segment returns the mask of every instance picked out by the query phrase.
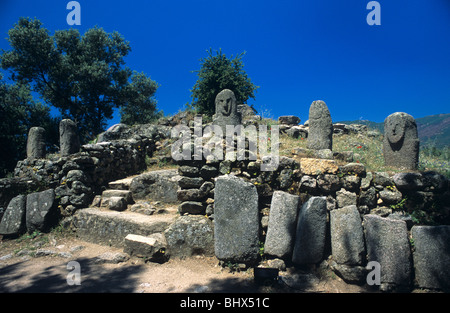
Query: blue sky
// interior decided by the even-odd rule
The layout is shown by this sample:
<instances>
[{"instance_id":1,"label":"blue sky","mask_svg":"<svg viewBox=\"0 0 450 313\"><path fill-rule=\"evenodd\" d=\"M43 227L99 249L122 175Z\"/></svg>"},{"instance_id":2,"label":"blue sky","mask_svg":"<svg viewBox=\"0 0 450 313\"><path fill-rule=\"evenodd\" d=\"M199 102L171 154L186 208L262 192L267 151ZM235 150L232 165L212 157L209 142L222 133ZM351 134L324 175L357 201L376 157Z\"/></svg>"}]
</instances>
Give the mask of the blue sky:
<instances>
[{"instance_id":1,"label":"blue sky","mask_svg":"<svg viewBox=\"0 0 450 313\"><path fill-rule=\"evenodd\" d=\"M166 114L176 114L190 100L190 90L198 77L191 72L200 68L200 59L207 56L206 50L220 48L228 57L246 51L244 59L245 69L254 84L260 86L255 99L248 102L266 116L276 118L282 115L298 115L304 122L308 117L309 105L315 100L325 100L335 121L365 119L381 122L391 113L399 111L407 112L417 118L430 115L450 112L450 0L381 0L381 25L369 26L366 21L368 0L321 0L309 1L297 0L259 1L247 0L185 0L181 1L153 0L138 1L134 0L79 0L81 7L81 26L69 26L66 21L68 0L44 0L40 1L0 0L0 48L8 49L7 32L21 16L38 17L50 31L75 27L82 33L98 24L108 32L118 31L131 43L132 51L126 59L127 66L135 70L144 72L161 85L157 92L158 107ZM108 124L118 123L118 116Z\"/></svg>"}]
</instances>

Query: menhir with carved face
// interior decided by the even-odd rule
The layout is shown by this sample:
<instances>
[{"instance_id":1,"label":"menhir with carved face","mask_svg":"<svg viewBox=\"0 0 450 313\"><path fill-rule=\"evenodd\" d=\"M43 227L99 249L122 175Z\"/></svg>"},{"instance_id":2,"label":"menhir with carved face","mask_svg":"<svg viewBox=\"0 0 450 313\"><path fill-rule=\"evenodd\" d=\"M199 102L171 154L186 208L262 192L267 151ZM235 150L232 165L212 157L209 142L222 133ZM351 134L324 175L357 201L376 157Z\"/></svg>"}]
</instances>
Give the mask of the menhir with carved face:
<instances>
[{"instance_id":1,"label":"menhir with carved face","mask_svg":"<svg viewBox=\"0 0 450 313\"><path fill-rule=\"evenodd\" d=\"M400 112L396 112L387 117L384 124L384 131L385 133L383 145L383 152L385 161L385 165L394 167L414 170L418 168L419 152L419 142L416 122L412 116L406 113Z\"/></svg>"}]
</instances>

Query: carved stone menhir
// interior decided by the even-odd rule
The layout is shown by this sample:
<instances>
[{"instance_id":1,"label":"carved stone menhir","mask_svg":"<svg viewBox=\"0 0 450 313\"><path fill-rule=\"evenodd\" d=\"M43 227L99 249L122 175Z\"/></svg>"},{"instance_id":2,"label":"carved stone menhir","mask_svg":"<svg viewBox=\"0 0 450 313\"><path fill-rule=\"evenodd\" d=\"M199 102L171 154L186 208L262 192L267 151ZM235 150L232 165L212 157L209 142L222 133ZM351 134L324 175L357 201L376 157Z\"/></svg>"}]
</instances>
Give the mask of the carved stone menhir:
<instances>
[{"instance_id":1,"label":"carved stone menhir","mask_svg":"<svg viewBox=\"0 0 450 313\"><path fill-rule=\"evenodd\" d=\"M309 128L307 148L317 150L328 149L332 150L332 142L333 128L331 116L328 108L324 101L318 100L320 101L315 101L311 104L309 112Z\"/></svg>"},{"instance_id":2,"label":"carved stone menhir","mask_svg":"<svg viewBox=\"0 0 450 313\"><path fill-rule=\"evenodd\" d=\"M397 112L390 115L385 119L384 126L384 132L385 134L383 144L383 152L386 166L390 166L398 168L402 168L412 170L417 170L419 158L419 147L420 141L419 141L416 122L412 116L406 113L401 112Z\"/></svg>"},{"instance_id":3,"label":"carved stone menhir","mask_svg":"<svg viewBox=\"0 0 450 313\"><path fill-rule=\"evenodd\" d=\"M61 156L67 156L79 152L80 148L80 144L79 140L77 127L76 123L69 119L64 119L59 123L60 145L60 152Z\"/></svg>"},{"instance_id":4,"label":"carved stone menhir","mask_svg":"<svg viewBox=\"0 0 450 313\"><path fill-rule=\"evenodd\" d=\"M27 141L27 158L30 159L38 159L45 158L46 154L45 131L45 129L41 127L32 127L29 131Z\"/></svg>"},{"instance_id":5,"label":"carved stone menhir","mask_svg":"<svg viewBox=\"0 0 450 313\"><path fill-rule=\"evenodd\" d=\"M236 98L234 92L228 89L224 89L216 96L215 103L215 114L213 118L213 124L221 127L224 137L226 134L226 125L236 126L241 124L241 116L238 111L237 108Z\"/></svg>"}]
</instances>

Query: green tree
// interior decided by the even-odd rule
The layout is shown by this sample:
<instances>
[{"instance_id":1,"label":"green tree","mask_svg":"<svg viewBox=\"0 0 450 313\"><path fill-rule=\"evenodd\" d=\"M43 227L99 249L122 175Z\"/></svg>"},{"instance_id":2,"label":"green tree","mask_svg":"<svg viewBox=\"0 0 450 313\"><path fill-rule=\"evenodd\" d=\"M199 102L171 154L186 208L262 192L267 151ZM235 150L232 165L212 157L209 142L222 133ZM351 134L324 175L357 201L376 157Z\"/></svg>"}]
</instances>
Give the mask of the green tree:
<instances>
[{"instance_id":1,"label":"green tree","mask_svg":"<svg viewBox=\"0 0 450 313\"><path fill-rule=\"evenodd\" d=\"M25 83L7 84L3 79L0 73L0 173L0 177L4 176L9 172L13 170L18 161L26 157L26 146L28 130L32 127L36 126L40 126L46 129L46 136L48 144L48 150L51 151L54 146L58 141L58 119L50 117L50 108L38 102L35 102L31 95L29 86Z\"/></svg>"},{"instance_id":2,"label":"green tree","mask_svg":"<svg viewBox=\"0 0 450 313\"><path fill-rule=\"evenodd\" d=\"M121 122L129 125L150 123L156 119L162 117L163 113L162 111L157 112L157 102L154 96L159 85L148 77L143 73L133 72L130 83L125 90L128 99L130 99L127 104L120 108L121 118Z\"/></svg>"},{"instance_id":3,"label":"green tree","mask_svg":"<svg viewBox=\"0 0 450 313\"><path fill-rule=\"evenodd\" d=\"M227 58L220 48L214 55L211 48L208 52L208 57L201 59L201 69L193 72L198 74L198 79L191 91L192 101L190 105L196 109L200 113L211 115L215 114L215 97L222 89L231 89L235 94L237 103L245 103L250 98L255 98L255 92L259 87L253 84L247 74L243 69L244 65L242 61L245 52L240 54L235 57Z\"/></svg>"},{"instance_id":4,"label":"green tree","mask_svg":"<svg viewBox=\"0 0 450 313\"><path fill-rule=\"evenodd\" d=\"M143 83L154 85L150 79L143 81L141 75L134 79L132 70L125 66L124 58L128 55L131 50L130 44L117 32L107 33L101 28L96 27L87 30L82 37L77 29L56 31L52 37L38 19L21 18L8 33L8 40L12 50L3 52L0 59L2 68L10 70L12 80L28 82L33 91L37 92L45 102L59 109L62 117L71 119L77 122L83 143L90 140L105 129L107 120L113 117L114 108L120 108L135 103L142 103L139 92L134 92L133 87L138 86L132 82L138 80ZM146 114L157 113L146 107Z\"/></svg>"}]
</instances>

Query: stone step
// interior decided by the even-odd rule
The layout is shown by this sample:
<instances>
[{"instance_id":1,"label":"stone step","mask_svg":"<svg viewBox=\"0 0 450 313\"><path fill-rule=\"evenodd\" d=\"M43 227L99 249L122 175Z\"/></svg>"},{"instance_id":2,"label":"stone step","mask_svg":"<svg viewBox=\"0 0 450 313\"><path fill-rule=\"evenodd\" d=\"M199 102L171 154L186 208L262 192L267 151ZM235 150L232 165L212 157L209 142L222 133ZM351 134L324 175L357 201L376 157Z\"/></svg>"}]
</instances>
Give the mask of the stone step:
<instances>
[{"instance_id":1,"label":"stone step","mask_svg":"<svg viewBox=\"0 0 450 313\"><path fill-rule=\"evenodd\" d=\"M102 192L102 198L119 197L124 197L128 202L129 203L133 203L132 193L128 190L123 190L107 189Z\"/></svg>"},{"instance_id":2,"label":"stone step","mask_svg":"<svg viewBox=\"0 0 450 313\"><path fill-rule=\"evenodd\" d=\"M148 236L152 234L164 232L175 220L177 216L172 209L169 214L155 214L149 216L128 211L120 212L101 209L92 207L79 210L73 215L73 225L79 238L86 241L101 244L110 245L119 248L124 248L125 237L129 234L134 234L144 236Z\"/></svg>"},{"instance_id":3,"label":"stone step","mask_svg":"<svg viewBox=\"0 0 450 313\"><path fill-rule=\"evenodd\" d=\"M133 180L134 176L133 177L129 177L127 178L114 181L108 183L108 185L110 189L121 190L129 190L130 185L132 180Z\"/></svg>"},{"instance_id":4,"label":"stone step","mask_svg":"<svg viewBox=\"0 0 450 313\"><path fill-rule=\"evenodd\" d=\"M133 197L130 190L118 190L108 189L103 192L101 197L100 208L108 208L111 210L119 211L123 211L127 209L128 204L134 204Z\"/></svg>"}]
</instances>

